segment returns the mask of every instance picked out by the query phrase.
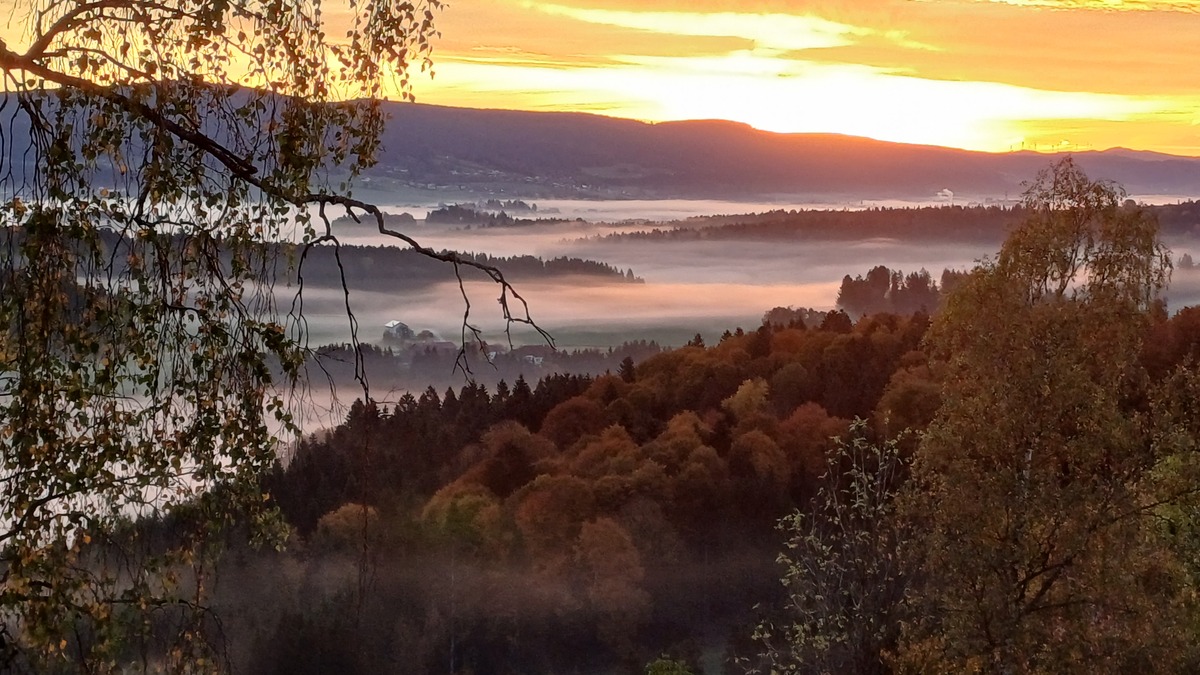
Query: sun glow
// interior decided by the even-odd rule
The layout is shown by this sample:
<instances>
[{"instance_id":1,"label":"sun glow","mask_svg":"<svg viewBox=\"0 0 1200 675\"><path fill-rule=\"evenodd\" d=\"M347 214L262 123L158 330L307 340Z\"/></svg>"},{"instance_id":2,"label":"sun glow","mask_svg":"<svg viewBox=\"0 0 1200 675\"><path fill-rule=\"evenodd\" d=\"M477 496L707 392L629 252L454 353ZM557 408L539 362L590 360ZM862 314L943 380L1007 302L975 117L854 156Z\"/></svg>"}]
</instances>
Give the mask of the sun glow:
<instances>
[{"instance_id":1,"label":"sun glow","mask_svg":"<svg viewBox=\"0 0 1200 675\"><path fill-rule=\"evenodd\" d=\"M861 3L751 3L732 0L669 0L651 5L623 0L585 1L483 0L468 13L446 12L434 82L417 81L417 100L454 105L545 110L577 110L651 121L720 118L775 132L828 132L990 151L1057 148L1065 138L1073 148L1134 147L1200 155L1200 95L1192 64L1199 61L1200 2L1181 0L950 0L943 2L865 0Z\"/></svg>"},{"instance_id":2,"label":"sun glow","mask_svg":"<svg viewBox=\"0 0 1200 675\"><path fill-rule=\"evenodd\" d=\"M1013 150L1014 140L1022 138L1020 121L1075 119L1124 121L1151 114L1167 105L1165 101L1099 94L1043 91L995 83L930 80L864 66L797 61L766 52L748 50L712 57L663 57L613 56L613 66L575 69L531 64L496 67L480 61L442 62L439 86L477 93L521 92L526 103L541 109L580 109L655 122L682 119L729 119L769 131L842 133L898 142L945 145L987 151Z\"/></svg>"},{"instance_id":3,"label":"sun glow","mask_svg":"<svg viewBox=\"0 0 1200 675\"><path fill-rule=\"evenodd\" d=\"M751 3L744 0L667 0L651 3L622 0L477 0L451 4L435 18L442 33L434 52L436 79L412 72L413 91L420 102L477 107L591 112L654 122L685 119L727 119L774 132L824 132L989 151L1058 148L1066 138L1070 147L1099 149L1120 146L1200 156L1200 82L1195 64L1200 62L1200 0L864 0L850 4L799 0ZM13 48L21 44L17 21L10 21L0 35ZM326 13L329 34L337 35L344 17L332 5Z\"/></svg>"}]
</instances>

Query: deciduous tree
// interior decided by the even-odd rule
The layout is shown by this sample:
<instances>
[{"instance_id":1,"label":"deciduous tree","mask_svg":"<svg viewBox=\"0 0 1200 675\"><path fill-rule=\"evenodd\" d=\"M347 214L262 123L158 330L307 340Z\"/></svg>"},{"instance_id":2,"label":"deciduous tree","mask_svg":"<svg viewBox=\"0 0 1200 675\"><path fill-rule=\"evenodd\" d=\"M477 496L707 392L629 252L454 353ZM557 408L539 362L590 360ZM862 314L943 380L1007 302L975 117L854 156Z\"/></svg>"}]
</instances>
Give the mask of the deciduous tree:
<instances>
[{"instance_id":1,"label":"deciduous tree","mask_svg":"<svg viewBox=\"0 0 1200 675\"><path fill-rule=\"evenodd\" d=\"M338 245L327 211L335 208L373 219L380 231L432 258L478 269L500 284L504 312L516 298L495 268L429 250L386 225L379 210L352 197L345 186L378 153L383 117L377 102L391 82L407 97L412 69L428 67L437 0L352 4L353 12L330 11L318 0L230 0L215 2L128 0L18 0L6 15L22 22L23 37L0 44L5 93L0 105L0 407L0 624L11 668L109 670L134 653L118 618L142 630L146 609L180 635L197 635L206 623L204 574L187 586L171 582L178 569L202 570L224 524L267 520L270 501L258 493L258 476L275 461L275 431L291 426L292 416L277 384L300 376L305 350L302 296L281 304L273 282L291 266L303 289L304 260L311 247ZM151 659L155 667L204 669L214 663L199 640ZM139 560L130 549L149 516L169 516L167 534L154 540L158 561Z\"/></svg>"},{"instance_id":2,"label":"deciduous tree","mask_svg":"<svg viewBox=\"0 0 1200 675\"><path fill-rule=\"evenodd\" d=\"M1156 237L1156 223L1134 206L1122 205L1123 193L1111 184L1091 180L1068 158L1040 174L1024 196L1027 219L1011 234L995 261L985 261L956 289L931 329L930 348L947 370L942 405L921 444L903 507L918 534L910 548L921 583L914 596L922 602L905 636L900 664L920 672L1120 672L1174 669L1172 611L1179 598L1160 581L1168 569L1140 486L1157 460L1143 417L1131 396L1140 380L1136 361L1151 306L1168 277L1169 257Z\"/></svg>"},{"instance_id":3,"label":"deciduous tree","mask_svg":"<svg viewBox=\"0 0 1200 675\"><path fill-rule=\"evenodd\" d=\"M837 447L829 455L821 486L809 510L795 512L781 520L778 528L787 535L786 550L779 556L788 597L778 618L759 624L755 636L764 650L749 672L760 673L889 673L886 657L899 635L906 581L900 562L900 530L895 515L895 498L907 467L896 440L874 445L867 438L866 423L860 419L851 426L849 441L837 440Z\"/></svg>"}]
</instances>

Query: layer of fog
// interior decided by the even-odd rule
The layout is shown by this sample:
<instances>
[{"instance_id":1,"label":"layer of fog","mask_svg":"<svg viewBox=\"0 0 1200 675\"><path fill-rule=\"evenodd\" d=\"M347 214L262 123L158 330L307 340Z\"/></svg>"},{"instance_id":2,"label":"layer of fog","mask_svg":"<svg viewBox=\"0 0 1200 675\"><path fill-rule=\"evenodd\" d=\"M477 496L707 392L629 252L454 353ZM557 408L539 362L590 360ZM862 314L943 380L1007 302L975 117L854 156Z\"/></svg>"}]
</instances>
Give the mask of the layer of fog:
<instances>
[{"instance_id":1,"label":"layer of fog","mask_svg":"<svg viewBox=\"0 0 1200 675\"><path fill-rule=\"evenodd\" d=\"M544 258L571 256L603 261L622 270L632 269L646 284L608 283L574 280L517 284L535 320L554 335L562 349L613 346L630 339L654 339L676 346L697 332L713 338L725 329L756 326L763 313L776 305L833 309L842 276L863 274L876 264L908 272L926 268L936 279L944 268L967 269L982 257L995 254L998 245L912 244L885 238L850 242L676 241L635 242L601 239L604 234L648 229L645 223L576 222L508 228L454 228L416 223L406 231L428 247L503 256L534 255ZM444 283L415 292L379 293L351 289L351 307L361 328L358 338L378 342L385 322L402 320L415 330L431 330L446 340L459 340L465 303L449 266ZM311 343L343 342L351 338L344 297L338 292L308 289L305 300ZM471 318L491 341L507 340L496 299L496 289L484 281L467 283L472 308ZM553 200L539 203L539 215L548 208L580 208L585 204L599 217L619 220L617 216L648 215L658 202L571 202ZM1200 284L1178 272L1168 295L1173 310L1200 300ZM339 227L339 240L350 244L393 245L397 242L364 225ZM748 212L765 205L687 201L656 207L714 212ZM516 343L537 342L536 333L517 329L514 333ZM1189 250L1189 241L1170 241L1177 255Z\"/></svg>"},{"instance_id":2,"label":"layer of fog","mask_svg":"<svg viewBox=\"0 0 1200 675\"><path fill-rule=\"evenodd\" d=\"M906 208L949 205L1014 204L1018 195L969 195L944 190L928 194L928 198L911 200L862 198L854 199L823 199L785 194L774 200L740 201L687 199L629 200L537 199L495 194L489 197L503 200L520 199L537 207L537 211L509 214L523 218L559 218L571 220L580 219L593 223L612 223L634 220L667 221L707 215L758 213L774 210L855 210L871 208ZM397 214L406 213L419 220L424 219L428 212L445 205L459 203L468 204L481 198L464 193L436 198L418 198L407 201L397 201L394 195L369 190L365 196L386 212ZM1148 205L1162 205L1197 199L1200 195L1158 194L1133 194L1129 198Z\"/></svg>"},{"instance_id":3,"label":"layer of fog","mask_svg":"<svg viewBox=\"0 0 1200 675\"><path fill-rule=\"evenodd\" d=\"M757 326L764 312L778 305L832 309L842 276L862 274L877 264L912 272L923 268L938 276L943 268L965 268L990 251L984 248L943 245L911 245L889 240L826 243L722 242L713 241L636 243L565 240L559 230L512 229L456 231L430 229L423 241L427 246L502 255L530 253L546 258L567 255L604 261L621 269L630 268L647 283L599 283L589 280L517 283L517 288L529 304L532 317L558 338L560 348L612 346L629 339L661 339L663 329L674 330L676 346L698 331L711 338L726 329ZM449 266L444 283L415 292L382 293L353 290L349 303L361 327L359 339L377 342L387 321L401 320L416 331L431 330L445 339L458 340L465 303ZM343 342L350 337L344 297L336 290L309 288L304 296L311 343ZM492 341L500 338L504 328L496 301L497 288L483 280L467 282L466 289L472 304L472 318ZM518 331L517 342L527 341L528 331Z\"/></svg>"},{"instance_id":4,"label":"layer of fog","mask_svg":"<svg viewBox=\"0 0 1200 675\"><path fill-rule=\"evenodd\" d=\"M628 341L653 340L664 346L680 346L699 332L711 344L726 330L757 327L766 311L778 305L832 310L843 275L862 275L877 264L908 272L926 269L937 279L945 268L968 269L982 257L994 255L1000 243L969 245L925 243L913 244L883 238L853 242L672 241L637 242L599 239L606 233L648 229L645 224L568 223L508 228L463 229L417 223L407 230L426 246L500 256L535 255L545 258L572 256L604 261L622 270L630 268L646 283L612 283L580 278L514 283L527 302L532 318L553 335L557 347L567 350L614 347ZM464 289L470 301L470 320L491 344L539 344L542 338L534 331L516 324L508 334L497 301L498 287L464 269L465 286L461 291L448 265L443 283L392 293L351 289L349 301L360 341L381 344L384 324L399 319L417 332L429 330L445 341L463 340ZM308 343L313 346L350 341L352 325L341 290L309 287L303 296ZM344 418L347 405L363 393L354 387L331 390L314 369L299 426L312 430ZM1171 311L1200 302L1200 270L1176 270L1166 295ZM343 243L396 245L366 226L340 226L338 236ZM1200 242L1181 239L1168 241L1177 258L1186 252L1200 259ZM370 394L378 400L393 404L405 392L381 389L377 381ZM751 205L704 203L715 211L748 212ZM295 289L279 289L281 306L288 307ZM618 203L608 215L631 213Z\"/></svg>"},{"instance_id":5,"label":"layer of fog","mask_svg":"<svg viewBox=\"0 0 1200 675\"><path fill-rule=\"evenodd\" d=\"M580 219L595 223L635 220L665 221L720 214L760 213L775 210L861 209L875 207L913 207L949 204L954 198L931 194L927 200L885 200L863 199L835 201L783 197L777 200L743 201L682 199L638 200L526 199L522 201L537 207L537 211L509 214L523 218L559 218L571 220ZM384 211L395 214L407 213L417 219L423 219L428 212L456 200L393 202L385 197L377 205ZM473 200L463 199L467 203Z\"/></svg>"},{"instance_id":6,"label":"layer of fog","mask_svg":"<svg viewBox=\"0 0 1200 675\"><path fill-rule=\"evenodd\" d=\"M679 344L696 332L709 332L715 328L756 327L764 312L775 306L830 306L837 293L837 282L819 282L784 284L663 282L640 284L555 284L542 282L519 285L519 291L529 304L531 318L554 335L559 348L610 347L629 339L644 339L661 329L679 329ZM465 303L457 283L447 282L416 293L351 292L351 308L360 327L359 340L377 343L388 320L401 320L416 331L430 330L445 340L459 340ZM310 344L344 342L350 338L348 317L341 293L333 289L305 289L306 314ZM483 281L464 284L471 303L471 322L481 328L488 341L504 342L505 323L496 300L498 291L495 286ZM514 327L515 343L537 341L531 329ZM584 340L571 335L581 331L590 336Z\"/></svg>"}]
</instances>

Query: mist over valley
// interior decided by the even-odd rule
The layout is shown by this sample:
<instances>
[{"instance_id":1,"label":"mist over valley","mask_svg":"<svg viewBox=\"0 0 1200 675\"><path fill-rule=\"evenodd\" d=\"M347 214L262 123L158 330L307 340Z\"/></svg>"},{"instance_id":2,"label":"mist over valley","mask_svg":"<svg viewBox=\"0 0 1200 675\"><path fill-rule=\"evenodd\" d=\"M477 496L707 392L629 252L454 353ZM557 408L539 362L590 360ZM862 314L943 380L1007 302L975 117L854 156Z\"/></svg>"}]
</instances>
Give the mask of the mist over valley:
<instances>
[{"instance_id":1,"label":"mist over valley","mask_svg":"<svg viewBox=\"0 0 1200 675\"><path fill-rule=\"evenodd\" d=\"M324 3L320 0L15 0L0 31L0 653L4 675L766 675L962 673L1200 674L1200 106L1196 0L1064 0L823 2L519 0Z\"/></svg>"},{"instance_id":2,"label":"mist over valley","mask_svg":"<svg viewBox=\"0 0 1200 675\"><path fill-rule=\"evenodd\" d=\"M545 260L568 258L594 262L634 276L639 283L613 282L603 275L556 275L539 279L510 274L528 304L532 317L553 335L559 349L608 348L630 339L653 339L665 346L679 346L699 333L710 340L735 327L755 328L766 311L776 306L835 310L838 288L845 275L855 276L879 265L904 272L929 271L936 280L944 269L969 270L979 259L992 255L1020 215L1009 206L952 207L945 203L875 205L871 207L797 210L794 205L706 201L525 201L536 208L528 225L508 227L426 225L422 218L437 207L383 205L384 213L413 212L417 217L406 231L427 247L496 257L531 256ZM350 306L360 324L359 340L377 343L387 321L398 320L449 341L461 338L461 313L445 311L463 300L452 271L433 265L429 285L407 291L401 283L388 289L383 272L376 272L369 286L351 281ZM328 283L305 291L309 336L313 344L350 340L344 295ZM1200 205L1149 207L1163 222L1164 236L1177 257L1196 249ZM471 318L491 343L508 341L486 281L475 270L463 269L464 287L473 303ZM396 246L396 242L366 222L339 230L339 241L354 246ZM1177 269L1167 296L1172 307L1181 307L1199 298L1191 269ZM517 345L540 342L535 332L515 325L512 336ZM540 223L536 218L563 218L566 222ZM663 213L684 219L662 219Z\"/></svg>"}]
</instances>

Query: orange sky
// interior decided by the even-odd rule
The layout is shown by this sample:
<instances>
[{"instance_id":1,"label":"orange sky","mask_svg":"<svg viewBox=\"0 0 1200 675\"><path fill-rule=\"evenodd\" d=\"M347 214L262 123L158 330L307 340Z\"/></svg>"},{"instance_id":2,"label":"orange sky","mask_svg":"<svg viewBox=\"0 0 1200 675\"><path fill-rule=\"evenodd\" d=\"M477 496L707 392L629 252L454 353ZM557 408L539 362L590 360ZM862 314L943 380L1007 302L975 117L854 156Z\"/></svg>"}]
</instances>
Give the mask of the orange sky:
<instances>
[{"instance_id":1,"label":"orange sky","mask_svg":"<svg viewBox=\"0 0 1200 675\"><path fill-rule=\"evenodd\" d=\"M415 93L421 103L537 110L577 110L652 121L722 117L773 131L846 133L888 140L987 150L1126 147L1200 156L1200 0L777 0L769 3L726 0L454 0L440 16L433 82L419 78Z\"/></svg>"}]
</instances>

